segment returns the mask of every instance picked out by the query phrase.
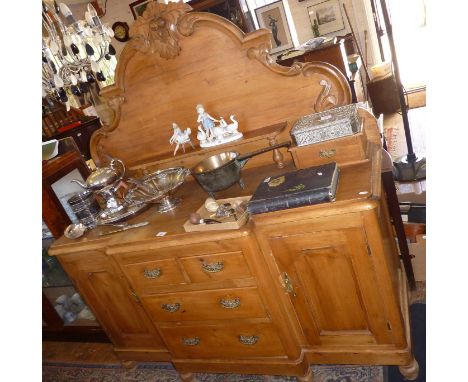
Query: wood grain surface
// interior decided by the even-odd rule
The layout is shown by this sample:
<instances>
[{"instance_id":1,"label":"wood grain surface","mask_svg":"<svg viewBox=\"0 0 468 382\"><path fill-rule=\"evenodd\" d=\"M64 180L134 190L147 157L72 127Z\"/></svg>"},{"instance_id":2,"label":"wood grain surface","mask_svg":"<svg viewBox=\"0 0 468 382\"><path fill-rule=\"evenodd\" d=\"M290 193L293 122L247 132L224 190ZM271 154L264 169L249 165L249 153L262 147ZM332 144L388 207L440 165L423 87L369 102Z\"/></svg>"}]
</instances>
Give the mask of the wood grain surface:
<instances>
[{"instance_id":1,"label":"wood grain surface","mask_svg":"<svg viewBox=\"0 0 468 382\"><path fill-rule=\"evenodd\" d=\"M123 159L130 168L136 164L152 162L158 159L171 157L173 149L169 143L174 121L183 129L192 128L192 140L196 142L197 118L195 106L200 103L204 105L207 112L216 118L223 117L227 120L232 113L239 121L239 130L246 133L277 123L288 121L309 113L349 103L351 99L350 89L345 76L331 64L317 62L297 65L289 68L278 65L269 57L268 52L271 47L270 31L263 29L247 34L225 19L214 14L182 11L167 18L162 5L146 18L164 19L166 24L161 30L172 27L167 41L181 49L173 52L165 59L166 40L157 46L151 34L141 37L141 25L132 26L135 42L124 47L116 69L115 84L103 89L101 93L114 113L114 119L93 135L91 146L92 157L98 165L104 153ZM146 50L136 43L144 39L151 48Z\"/></svg>"}]
</instances>

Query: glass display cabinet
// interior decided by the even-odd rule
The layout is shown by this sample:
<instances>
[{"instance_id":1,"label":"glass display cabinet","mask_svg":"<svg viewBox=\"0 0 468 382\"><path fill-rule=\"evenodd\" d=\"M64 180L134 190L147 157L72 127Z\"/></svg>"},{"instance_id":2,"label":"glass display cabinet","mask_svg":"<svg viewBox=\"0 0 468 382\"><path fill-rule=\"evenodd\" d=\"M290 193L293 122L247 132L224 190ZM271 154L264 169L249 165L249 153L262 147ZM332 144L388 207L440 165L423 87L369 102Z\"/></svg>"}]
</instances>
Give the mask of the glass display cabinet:
<instances>
[{"instance_id":1,"label":"glass display cabinet","mask_svg":"<svg viewBox=\"0 0 468 382\"><path fill-rule=\"evenodd\" d=\"M86 179L90 171L72 138L66 138L58 141L58 154L53 158L42 162L42 286L43 340L109 342L108 338L91 311L76 290L72 282L56 258L48 255L48 249L55 239L61 236L65 228L71 223L78 221L65 201L75 192L80 191L79 186L69 181L73 179Z\"/></svg>"}]
</instances>

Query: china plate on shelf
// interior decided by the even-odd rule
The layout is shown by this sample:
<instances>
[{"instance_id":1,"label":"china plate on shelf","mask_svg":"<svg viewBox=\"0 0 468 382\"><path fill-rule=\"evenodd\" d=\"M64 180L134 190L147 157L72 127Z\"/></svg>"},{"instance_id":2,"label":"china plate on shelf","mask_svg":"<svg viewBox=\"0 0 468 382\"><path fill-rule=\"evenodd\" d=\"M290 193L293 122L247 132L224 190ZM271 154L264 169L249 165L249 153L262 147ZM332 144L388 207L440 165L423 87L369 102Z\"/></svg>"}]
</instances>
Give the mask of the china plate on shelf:
<instances>
[{"instance_id":1,"label":"china plate on shelf","mask_svg":"<svg viewBox=\"0 0 468 382\"><path fill-rule=\"evenodd\" d=\"M118 211L111 213L107 213L105 210L99 214L97 220L97 224L100 225L119 222L138 215L139 213L143 212L151 206L151 204L145 203L139 203L141 204L127 205L122 209Z\"/></svg>"}]
</instances>

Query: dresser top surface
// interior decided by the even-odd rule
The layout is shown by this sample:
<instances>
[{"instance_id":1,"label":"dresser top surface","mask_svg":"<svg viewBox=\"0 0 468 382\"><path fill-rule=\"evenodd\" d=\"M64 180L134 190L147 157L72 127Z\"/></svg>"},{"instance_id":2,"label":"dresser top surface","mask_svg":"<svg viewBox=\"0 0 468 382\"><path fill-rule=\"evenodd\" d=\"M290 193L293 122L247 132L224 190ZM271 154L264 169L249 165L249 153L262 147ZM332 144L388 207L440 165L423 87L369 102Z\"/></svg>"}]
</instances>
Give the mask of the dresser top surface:
<instances>
[{"instance_id":1,"label":"dresser top surface","mask_svg":"<svg viewBox=\"0 0 468 382\"><path fill-rule=\"evenodd\" d=\"M146 221L151 223L147 226L109 235L99 236L100 227L88 232L82 237L78 239L69 239L62 236L51 246L51 255L70 253L85 250L95 250L108 247L124 247L150 243L157 246L168 246L213 240L220 240L245 236L252 225L251 222L239 230L226 230L202 232L185 232L183 225L191 213L196 211L204 202L208 196L195 181L190 175L175 195L182 201L174 211L163 214L156 212L156 206L151 206L148 210L128 221L131 224ZM361 163L340 167L340 178L335 202L297 208L293 210L298 211L323 211L338 206L342 207L353 206L358 202L363 202L373 196L373 185L372 162L366 161ZM288 161L286 168L279 169L273 164L261 167L244 169L242 175L245 185L245 189L241 189L237 184L226 190L216 194L216 198L220 199L252 195L258 185L265 177L278 175L295 170L293 163ZM161 232L165 232L165 236L155 236Z\"/></svg>"}]
</instances>

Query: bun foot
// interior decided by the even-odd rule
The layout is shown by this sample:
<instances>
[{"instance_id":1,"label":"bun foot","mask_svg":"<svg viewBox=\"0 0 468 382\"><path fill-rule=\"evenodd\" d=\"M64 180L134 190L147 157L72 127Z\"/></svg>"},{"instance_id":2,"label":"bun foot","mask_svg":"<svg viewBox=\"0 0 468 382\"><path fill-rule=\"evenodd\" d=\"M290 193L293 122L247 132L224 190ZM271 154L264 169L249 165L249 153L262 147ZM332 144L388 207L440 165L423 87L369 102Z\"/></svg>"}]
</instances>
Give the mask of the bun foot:
<instances>
[{"instance_id":1,"label":"bun foot","mask_svg":"<svg viewBox=\"0 0 468 382\"><path fill-rule=\"evenodd\" d=\"M194 376L193 373L179 373L180 379L181 377L182 382L197 382L197 381Z\"/></svg>"},{"instance_id":2,"label":"bun foot","mask_svg":"<svg viewBox=\"0 0 468 382\"><path fill-rule=\"evenodd\" d=\"M311 368L309 366L307 373L303 376L302 377L298 376L296 377L298 382L313 382L313 373Z\"/></svg>"},{"instance_id":3,"label":"bun foot","mask_svg":"<svg viewBox=\"0 0 468 382\"><path fill-rule=\"evenodd\" d=\"M121 361L122 366L127 369L132 369L138 364L134 361Z\"/></svg>"},{"instance_id":4,"label":"bun foot","mask_svg":"<svg viewBox=\"0 0 468 382\"><path fill-rule=\"evenodd\" d=\"M419 371L419 365L416 359L412 358L411 362L407 365L401 366L399 366L399 370L405 380L413 380L417 379Z\"/></svg>"}]
</instances>

